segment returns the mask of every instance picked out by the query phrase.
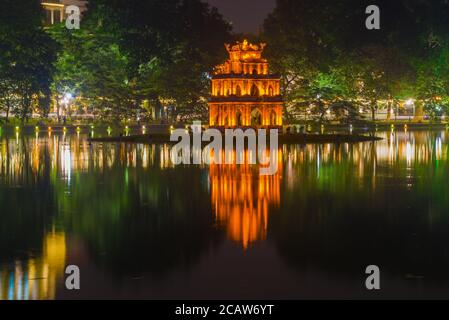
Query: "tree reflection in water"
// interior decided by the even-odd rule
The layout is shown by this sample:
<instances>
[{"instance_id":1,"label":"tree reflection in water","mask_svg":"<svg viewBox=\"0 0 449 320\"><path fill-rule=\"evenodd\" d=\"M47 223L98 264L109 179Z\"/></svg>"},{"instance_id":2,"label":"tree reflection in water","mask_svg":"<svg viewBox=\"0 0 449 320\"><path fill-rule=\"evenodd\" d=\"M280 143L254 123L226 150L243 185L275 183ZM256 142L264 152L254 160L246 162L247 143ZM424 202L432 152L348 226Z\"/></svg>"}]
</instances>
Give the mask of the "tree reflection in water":
<instances>
[{"instance_id":1,"label":"tree reflection in water","mask_svg":"<svg viewBox=\"0 0 449 320\"><path fill-rule=\"evenodd\" d=\"M173 274L198 270L200 264L213 263L228 241L236 243L243 249L235 262L243 268L249 262L245 253L258 251L254 247L267 243L276 246L278 263L289 265L295 274L307 278L308 270L322 270L331 278L343 277L358 287L364 265L378 263L383 271L405 286L413 279L425 279L425 284L447 287L449 228L449 198L447 192L449 185L449 132L424 131L420 132L383 132L384 141L355 144L283 145L279 153L279 172L273 176L260 177L257 166L240 165L174 166L169 161L170 148L165 145L88 144L84 137L59 135L1 138L0 143L0 280L1 298L54 298L62 284L63 269L78 248L73 239L86 250L89 265L99 267L102 273L112 275L120 281L146 274L154 275L162 283ZM228 277L225 263L214 269L216 276ZM264 282L252 283L250 287L263 289ZM288 273L285 284L296 276ZM231 293L233 288L230 282L226 290Z\"/></svg>"}]
</instances>

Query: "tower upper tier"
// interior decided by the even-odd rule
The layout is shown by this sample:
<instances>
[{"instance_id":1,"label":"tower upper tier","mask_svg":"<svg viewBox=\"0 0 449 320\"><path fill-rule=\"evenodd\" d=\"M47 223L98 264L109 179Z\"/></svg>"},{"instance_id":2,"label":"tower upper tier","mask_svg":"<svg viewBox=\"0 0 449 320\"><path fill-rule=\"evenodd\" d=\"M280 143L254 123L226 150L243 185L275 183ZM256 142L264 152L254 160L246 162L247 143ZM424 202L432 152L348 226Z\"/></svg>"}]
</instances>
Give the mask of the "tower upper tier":
<instances>
[{"instance_id":1,"label":"tower upper tier","mask_svg":"<svg viewBox=\"0 0 449 320\"><path fill-rule=\"evenodd\" d=\"M238 42L234 45L226 44L225 46L229 54L229 59L223 64L216 67L214 75L244 74L255 75L268 75L268 63L266 59L262 58L262 54L266 44L261 42L259 45L250 44L246 39L242 43Z\"/></svg>"}]
</instances>

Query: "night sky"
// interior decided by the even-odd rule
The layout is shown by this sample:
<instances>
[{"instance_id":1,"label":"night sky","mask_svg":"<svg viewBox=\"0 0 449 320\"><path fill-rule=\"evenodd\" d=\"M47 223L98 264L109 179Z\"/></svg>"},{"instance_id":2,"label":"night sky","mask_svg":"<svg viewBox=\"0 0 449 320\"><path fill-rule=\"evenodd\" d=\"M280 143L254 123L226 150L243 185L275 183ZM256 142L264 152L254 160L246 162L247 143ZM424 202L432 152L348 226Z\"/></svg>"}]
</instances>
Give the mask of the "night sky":
<instances>
[{"instance_id":1,"label":"night sky","mask_svg":"<svg viewBox=\"0 0 449 320\"><path fill-rule=\"evenodd\" d=\"M276 0L206 0L212 5L218 8L221 13L225 18L227 20L233 23L234 31L238 33L250 33L257 34L266 16L274 9Z\"/></svg>"}]
</instances>

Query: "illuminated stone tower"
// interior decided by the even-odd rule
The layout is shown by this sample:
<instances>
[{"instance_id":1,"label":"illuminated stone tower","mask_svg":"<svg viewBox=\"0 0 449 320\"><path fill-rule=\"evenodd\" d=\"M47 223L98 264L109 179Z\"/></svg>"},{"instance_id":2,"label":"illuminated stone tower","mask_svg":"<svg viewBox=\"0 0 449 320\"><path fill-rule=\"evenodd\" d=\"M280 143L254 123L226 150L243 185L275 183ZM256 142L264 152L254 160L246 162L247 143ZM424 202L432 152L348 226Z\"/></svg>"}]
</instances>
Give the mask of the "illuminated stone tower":
<instances>
[{"instance_id":1,"label":"illuminated stone tower","mask_svg":"<svg viewBox=\"0 0 449 320\"><path fill-rule=\"evenodd\" d=\"M222 65L217 66L212 77L212 96L209 104L210 126L226 127L245 126L282 126L282 120L283 104L280 92L280 77L268 73L268 64L267 60L262 58L262 54L266 45L262 43L258 45L249 44L246 39L244 42L232 46L227 44L225 46L231 58Z\"/></svg>"}]
</instances>

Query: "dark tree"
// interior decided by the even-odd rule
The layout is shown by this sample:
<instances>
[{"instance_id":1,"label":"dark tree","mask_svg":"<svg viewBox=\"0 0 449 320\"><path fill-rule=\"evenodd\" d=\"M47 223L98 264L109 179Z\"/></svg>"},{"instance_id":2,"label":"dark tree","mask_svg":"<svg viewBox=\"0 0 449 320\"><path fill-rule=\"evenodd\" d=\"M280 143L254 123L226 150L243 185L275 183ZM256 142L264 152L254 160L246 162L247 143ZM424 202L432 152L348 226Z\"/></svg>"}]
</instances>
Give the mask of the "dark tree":
<instances>
[{"instance_id":1,"label":"dark tree","mask_svg":"<svg viewBox=\"0 0 449 320\"><path fill-rule=\"evenodd\" d=\"M38 107L44 116L48 111L50 98L50 86L52 81L53 65L56 55L57 47L55 43L44 30L42 24L43 19L42 8L39 1L31 0L16 1L12 0L1 0L0 5L0 104L9 116L9 111L13 112L25 122L31 115L34 106Z\"/></svg>"},{"instance_id":2,"label":"dark tree","mask_svg":"<svg viewBox=\"0 0 449 320\"><path fill-rule=\"evenodd\" d=\"M365 108L370 109L374 121L376 110L380 107L391 109L398 99L425 96L429 99L436 94L445 91L440 88L432 93L421 94L416 92L420 86L418 82L429 78L423 75L423 65L437 66L432 62L435 56L444 57L444 39L447 38L449 3L443 0L401 0L395 1L381 0L373 1L345 0L341 1L309 0L298 1L290 0L278 0L274 12L266 19L264 27L264 36L269 44L268 53L277 72L283 75L284 93L289 113L303 113L303 109L316 99L316 85L323 78L337 79L339 74L344 74L333 87L343 87L346 94L341 97L348 101L362 101ZM373 4L379 6L381 13L381 30L369 30L365 27L366 7ZM329 92L328 87L317 90ZM443 72L434 70L438 75Z\"/></svg>"}]
</instances>

